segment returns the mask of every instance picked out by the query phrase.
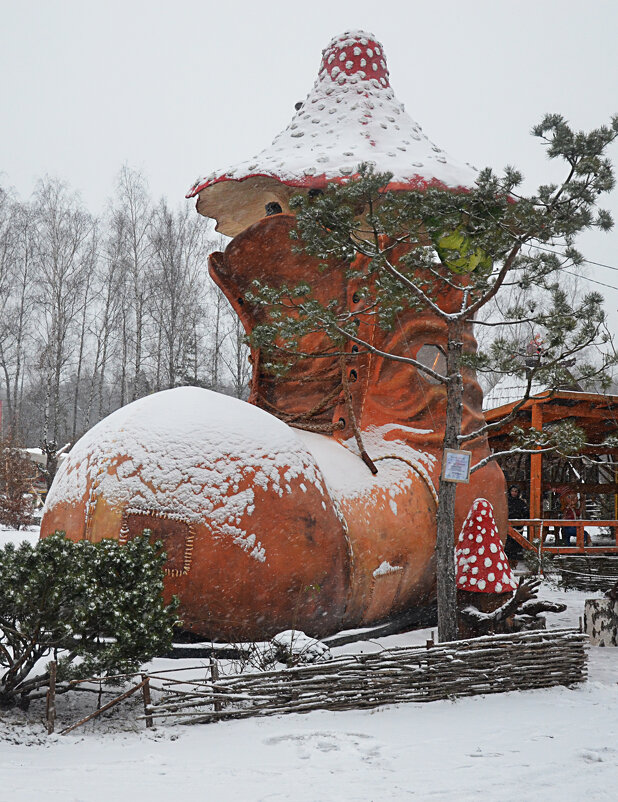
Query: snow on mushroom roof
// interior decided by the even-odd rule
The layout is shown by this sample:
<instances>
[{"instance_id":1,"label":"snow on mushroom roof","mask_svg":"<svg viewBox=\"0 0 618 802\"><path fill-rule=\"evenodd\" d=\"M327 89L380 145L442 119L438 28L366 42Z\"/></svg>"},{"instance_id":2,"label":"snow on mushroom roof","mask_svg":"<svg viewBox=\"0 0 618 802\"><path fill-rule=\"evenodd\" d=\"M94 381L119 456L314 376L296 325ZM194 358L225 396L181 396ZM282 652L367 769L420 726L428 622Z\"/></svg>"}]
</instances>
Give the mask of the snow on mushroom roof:
<instances>
[{"instance_id":1,"label":"snow on mushroom roof","mask_svg":"<svg viewBox=\"0 0 618 802\"><path fill-rule=\"evenodd\" d=\"M392 173L391 189L422 189L430 186L465 188L474 185L477 173L472 166L457 162L429 140L394 95L382 46L372 34L352 30L334 38L323 52L318 77L311 91L286 128L258 155L226 170L216 171L196 181L187 194L188 198L198 195L197 209L200 213L218 219L217 231L233 236L263 216L265 202L278 201L286 211L288 199L297 188L322 188L330 181L343 181L357 174L358 165L363 162L373 163L378 171Z\"/></svg>"}]
</instances>

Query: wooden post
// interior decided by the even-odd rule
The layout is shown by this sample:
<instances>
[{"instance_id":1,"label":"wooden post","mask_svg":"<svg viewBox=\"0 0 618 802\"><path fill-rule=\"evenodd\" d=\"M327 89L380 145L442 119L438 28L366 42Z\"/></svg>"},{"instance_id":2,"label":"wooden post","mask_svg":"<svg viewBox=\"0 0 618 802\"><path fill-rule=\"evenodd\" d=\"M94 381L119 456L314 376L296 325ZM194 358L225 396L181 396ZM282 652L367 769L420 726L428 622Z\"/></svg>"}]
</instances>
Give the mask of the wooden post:
<instances>
[{"instance_id":1,"label":"wooden post","mask_svg":"<svg viewBox=\"0 0 618 802\"><path fill-rule=\"evenodd\" d=\"M529 502L530 518L534 519L538 519L542 518L542 452L530 454L530 493ZM532 404L531 417L531 426L541 432L543 424L542 406L539 402ZM535 530L532 539L538 534ZM542 539L542 532L537 535Z\"/></svg>"},{"instance_id":2,"label":"wooden post","mask_svg":"<svg viewBox=\"0 0 618 802\"><path fill-rule=\"evenodd\" d=\"M65 735L82 725L93 719L114 706L128 698L143 687L145 680L142 680L139 684L131 688L120 696L112 700L89 715L72 725L62 730L60 734Z\"/></svg>"},{"instance_id":3,"label":"wooden post","mask_svg":"<svg viewBox=\"0 0 618 802\"><path fill-rule=\"evenodd\" d=\"M57 661L51 661L49 665L49 686L46 697L46 707L47 729L48 734L54 734L56 711L55 703L56 689Z\"/></svg>"},{"instance_id":4,"label":"wooden post","mask_svg":"<svg viewBox=\"0 0 618 802\"><path fill-rule=\"evenodd\" d=\"M219 673L218 664L216 660L212 657L210 658L211 676L213 686L213 693L216 689L215 685L219 678ZM219 698L215 698L214 703L214 709L216 713L222 710L222 704Z\"/></svg>"},{"instance_id":5,"label":"wooden post","mask_svg":"<svg viewBox=\"0 0 618 802\"><path fill-rule=\"evenodd\" d=\"M585 529L584 525L578 522L575 522L576 528L576 544L579 550L585 551L585 540L584 535Z\"/></svg>"},{"instance_id":6,"label":"wooden post","mask_svg":"<svg viewBox=\"0 0 618 802\"><path fill-rule=\"evenodd\" d=\"M150 708L151 704L151 695L150 691L149 678L146 674L142 673L143 689L143 699L146 728L153 728L153 719Z\"/></svg>"}]
</instances>

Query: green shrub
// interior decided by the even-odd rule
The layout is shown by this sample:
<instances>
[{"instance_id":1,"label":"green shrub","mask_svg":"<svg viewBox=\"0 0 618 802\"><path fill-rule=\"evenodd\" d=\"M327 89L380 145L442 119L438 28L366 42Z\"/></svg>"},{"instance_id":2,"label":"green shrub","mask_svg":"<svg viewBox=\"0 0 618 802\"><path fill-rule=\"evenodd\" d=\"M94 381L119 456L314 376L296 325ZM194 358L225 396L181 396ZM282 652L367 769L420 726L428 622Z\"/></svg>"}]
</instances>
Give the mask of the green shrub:
<instances>
[{"instance_id":1,"label":"green shrub","mask_svg":"<svg viewBox=\"0 0 618 802\"><path fill-rule=\"evenodd\" d=\"M69 690L72 679L135 671L142 663L170 649L177 601L165 606L162 600L164 555L159 544L152 545L147 537L138 537L123 546L114 540L71 542L61 531L34 544L24 543L18 547L9 544L0 550L0 706L9 706L44 694L39 690L49 682L45 657L58 661L58 692Z\"/></svg>"}]
</instances>

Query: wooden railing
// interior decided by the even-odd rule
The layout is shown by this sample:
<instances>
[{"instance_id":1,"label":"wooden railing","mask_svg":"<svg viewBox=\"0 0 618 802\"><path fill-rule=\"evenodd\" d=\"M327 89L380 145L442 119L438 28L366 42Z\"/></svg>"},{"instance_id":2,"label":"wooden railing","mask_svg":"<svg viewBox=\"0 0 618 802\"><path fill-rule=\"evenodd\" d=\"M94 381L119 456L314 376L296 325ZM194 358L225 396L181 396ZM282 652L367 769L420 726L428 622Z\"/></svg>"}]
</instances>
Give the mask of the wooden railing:
<instances>
[{"instance_id":1,"label":"wooden railing","mask_svg":"<svg viewBox=\"0 0 618 802\"><path fill-rule=\"evenodd\" d=\"M586 545L586 528L611 527L618 533L618 520L595 520L587 519L579 520L557 519L509 519L509 535L526 549L533 550L539 548L544 552L556 554L618 554L618 545L614 537L614 545L596 544L592 539ZM576 545L557 545L561 536L561 530L565 527L574 527L576 531ZM549 546L545 544L546 537L550 534L555 534L555 545ZM517 529L525 527L525 533L520 533Z\"/></svg>"}]
</instances>

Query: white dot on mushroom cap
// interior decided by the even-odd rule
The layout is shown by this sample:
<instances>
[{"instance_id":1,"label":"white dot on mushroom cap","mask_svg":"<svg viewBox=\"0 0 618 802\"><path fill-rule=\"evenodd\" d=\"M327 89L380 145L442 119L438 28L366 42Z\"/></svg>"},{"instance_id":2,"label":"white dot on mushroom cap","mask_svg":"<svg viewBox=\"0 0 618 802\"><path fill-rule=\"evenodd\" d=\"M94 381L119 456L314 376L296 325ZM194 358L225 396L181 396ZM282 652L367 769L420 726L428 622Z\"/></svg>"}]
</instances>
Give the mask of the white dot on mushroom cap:
<instances>
[{"instance_id":1,"label":"white dot on mushroom cap","mask_svg":"<svg viewBox=\"0 0 618 802\"><path fill-rule=\"evenodd\" d=\"M495 579L495 574L492 572L487 574L489 575L487 576L488 580L493 582Z\"/></svg>"},{"instance_id":2,"label":"white dot on mushroom cap","mask_svg":"<svg viewBox=\"0 0 618 802\"><path fill-rule=\"evenodd\" d=\"M485 549L484 546L480 546L478 550L478 554L480 555L484 554Z\"/></svg>"},{"instance_id":3,"label":"white dot on mushroom cap","mask_svg":"<svg viewBox=\"0 0 618 802\"><path fill-rule=\"evenodd\" d=\"M360 60L360 65L361 67L365 67L367 63L365 58L364 60L364 58ZM363 77L365 77L364 74Z\"/></svg>"},{"instance_id":4,"label":"white dot on mushroom cap","mask_svg":"<svg viewBox=\"0 0 618 802\"><path fill-rule=\"evenodd\" d=\"M372 63L372 69L375 71L377 71L378 68L376 64L374 63Z\"/></svg>"},{"instance_id":5,"label":"white dot on mushroom cap","mask_svg":"<svg viewBox=\"0 0 618 802\"><path fill-rule=\"evenodd\" d=\"M458 581L461 585L462 584L466 581L466 577L465 576L461 576Z\"/></svg>"},{"instance_id":6,"label":"white dot on mushroom cap","mask_svg":"<svg viewBox=\"0 0 618 802\"><path fill-rule=\"evenodd\" d=\"M346 59L346 55L345 51L342 51L340 55L339 54L339 59L340 61L344 61Z\"/></svg>"},{"instance_id":7,"label":"white dot on mushroom cap","mask_svg":"<svg viewBox=\"0 0 618 802\"><path fill-rule=\"evenodd\" d=\"M482 579L478 581L478 585L477 585L479 589L484 590L486 584L485 580Z\"/></svg>"},{"instance_id":8,"label":"white dot on mushroom cap","mask_svg":"<svg viewBox=\"0 0 618 802\"><path fill-rule=\"evenodd\" d=\"M483 539L481 535L477 535L476 540L477 543L482 543Z\"/></svg>"},{"instance_id":9,"label":"white dot on mushroom cap","mask_svg":"<svg viewBox=\"0 0 618 802\"><path fill-rule=\"evenodd\" d=\"M482 522L482 516L477 516L477 519L475 519L479 522Z\"/></svg>"},{"instance_id":10,"label":"white dot on mushroom cap","mask_svg":"<svg viewBox=\"0 0 618 802\"><path fill-rule=\"evenodd\" d=\"M468 548L466 548L462 550L463 555L464 554L468 554L470 553L470 549Z\"/></svg>"},{"instance_id":11,"label":"white dot on mushroom cap","mask_svg":"<svg viewBox=\"0 0 618 802\"><path fill-rule=\"evenodd\" d=\"M498 548L496 544L491 542L489 547L492 552L495 553L498 551Z\"/></svg>"},{"instance_id":12,"label":"white dot on mushroom cap","mask_svg":"<svg viewBox=\"0 0 618 802\"><path fill-rule=\"evenodd\" d=\"M498 594L499 593L502 591L502 587L501 583L497 582L495 586L495 590Z\"/></svg>"},{"instance_id":13,"label":"white dot on mushroom cap","mask_svg":"<svg viewBox=\"0 0 618 802\"><path fill-rule=\"evenodd\" d=\"M472 568L472 574L478 574L479 568L475 566L475 567Z\"/></svg>"},{"instance_id":14,"label":"white dot on mushroom cap","mask_svg":"<svg viewBox=\"0 0 618 802\"><path fill-rule=\"evenodd\" d=\"M470 562L473 563L477 561L477 556L475 555L471 555L469 559Z\"/></svg>"},{"instance_id":15,"label":"white dot on mushroom cap","mask_svg":"<svg viewBox=\"0 0 618 802\"><path fill-rule=\"evenodd\" d=\"M460 533L459 538L458 537L459 542L462 542L464 540L464 536L463 533Z\"/></svg>"},{"instance_id":16,"label":"white dot on mushroom cap","mask_svg":"<svg viewBox=\"0 0 618 802\"><path fill-rule=\"evenodd\" d=\"M353 52L355 56L359 56L360 55L362 51L361 50L358 46L355 46Z\"/></svg>"},{"instance_id":17,"label":"white dot on mushroom cap","mask_svg":"<svg viewBox=\"0 0 618 802\"><path fill-rule=\"evenodd\" d=\"M370 48L368 48L366 52L367 52L367 54L370 58L373 57L374 53L374 51Z\"/></svg>"},{"instance_id":18,"label":"white dot on mushroom cap","mask_svg":"<svg viewBox=\"0 0 618 802\"><path fill-rule=\"evenodd\" d=\"M471 577L470 580L470 584L474 585L475 583L476 585L477 579L475 577Z\"/></svg>"},{"instance_id":19,"label":"white dot on mushroom cap","mask_svg":"<svg viewBox=\"0 0 618 802\"><path fill-rule=\"evenodd\" d=\"M502 562L497 562L497 566L496 566L498 570L502 570L503 566Z\"/></svg>"},{"instance_id":20,"label":"white dot on mushroom cap","mask_svg":"<svg viewBox=\"0 0 618 802\"><path fill-rule=\"evenodd\" d=\"M490 567L492 564L492 560L489 558L485 558L484 563L485 567Z\"/></svg>"},{"instance_id":21,"label":"white dot on mushroom cap","mask_svg":"<svg viewBox=\"0 0 618 802\"><path fill-rule=\"evenodd\" d=\"M473 540L474 537L473 534L470 534L468 537L469 540ZM395 155L394 153L393 155Z\"/></svg>"}]
</instances>

